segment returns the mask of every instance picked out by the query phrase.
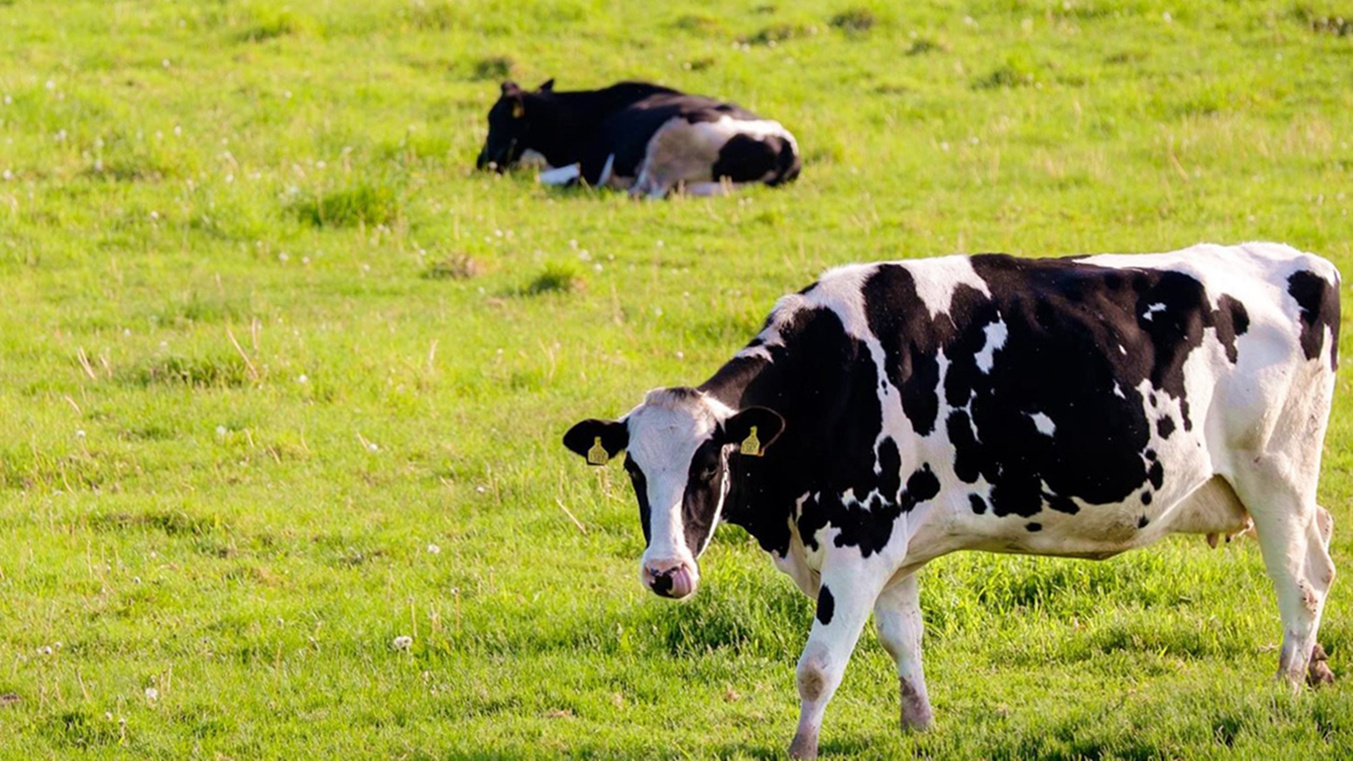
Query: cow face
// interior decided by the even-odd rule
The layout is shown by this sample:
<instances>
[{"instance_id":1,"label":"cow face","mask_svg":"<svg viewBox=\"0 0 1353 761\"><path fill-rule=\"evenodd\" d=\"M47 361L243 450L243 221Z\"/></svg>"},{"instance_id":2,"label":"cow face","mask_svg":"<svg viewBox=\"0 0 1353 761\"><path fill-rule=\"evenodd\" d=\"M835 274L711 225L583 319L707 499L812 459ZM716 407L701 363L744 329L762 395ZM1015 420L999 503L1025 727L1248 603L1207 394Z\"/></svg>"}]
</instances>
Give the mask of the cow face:
<instances>
[{"instance_id":1,"label":"cow face","mask_svg":"<svg viewBox=\"0 0 1353 761\"><path fill-rule=\"evenodd\" d=\"M480 170L491 170L501 173L515 165L521 158L527 148L530 130L527 102L528 96L515 82L507 81L502 84L500 97L488 113L489 128L485 144L477 159L476 168ZM543 93L552 91L554 80L549 80L537 91Z\"/></svg>"},{"instance_id":2,"label":"cow face","mask_svg":"<svg viewBox=\"0 0 1353 761\"><path fill-rule=\"evenodd\" d=\"M756 406L736 412L713 398L693 389L677 388L650 392L644 402L619 421L586 420L572 427L564 437L565 445L593 465L602 465L625 449L625 466L637 498L646 548L640 565L643 584L662 597L683 598L694 593L700 576L696 560L709 544L733 484L732 457L761 456L782 430L785 423L777 412Z\"/></svg>"}]
</instances>

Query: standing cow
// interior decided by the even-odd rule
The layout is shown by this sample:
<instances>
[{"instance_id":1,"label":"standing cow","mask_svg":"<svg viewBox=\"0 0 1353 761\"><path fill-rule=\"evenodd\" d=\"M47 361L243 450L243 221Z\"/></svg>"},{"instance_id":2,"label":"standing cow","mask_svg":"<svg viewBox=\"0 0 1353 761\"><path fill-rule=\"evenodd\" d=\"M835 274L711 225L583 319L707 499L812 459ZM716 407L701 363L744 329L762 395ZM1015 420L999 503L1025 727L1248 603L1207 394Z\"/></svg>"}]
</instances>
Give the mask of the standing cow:
<instances>
[{"instance_id":1,"label":"standing cow","mask_svg":"<svg viewBox=\"0 0 1353 761\"><path fill-rule=\"evenodd\" d=\"M488 114L489 131L476 168L502 172L526 159L546 164L539 178L544 184L563 185L581 181L593 187L610 186L629 190L631 194L661 197L678 188L696 196L723 192L726 184L761 182L773 186L792 181L799 174L801 163L795 138L777 122L765 120L735 105L647 83L623 82L595 91L555 92L551 79L534 92L523 91L514 81L502 84L500 97Z\"/></svg>"},{"instance_id":2,"label":"standing cow","mask_svg":"<svg viewBox=\"0 0 1353 761\"><path fill-rule=\"evenodd\" d=\"M1031 260L995 254L846 266L778 302L758 336L700 387L656 389L619 421L585 420L566 433L564 445L597 466L625 451L647 545L641 564L642 581L659 595L682 598L696 591L698 563L720 519L744 527L818 607L796 674L802 713L790 751L800 758L816 755L820 722L872 608L881 643L897 662L903 727L925 728L933 721L921 664L922 623L916 574L929 560L960 549L1103 559L1178 532L1229 536L1253 526L1276 592L1284 632L1278 675L1294 684L1332 680L1315 636L1335 571L1328 553L1333 519L1316 501L1322 446L1336 379L1340 274L1327 260L1282 245L1257 243L1231 247L1202 245L1173 253Z\"/></svg>"}]
</instances>

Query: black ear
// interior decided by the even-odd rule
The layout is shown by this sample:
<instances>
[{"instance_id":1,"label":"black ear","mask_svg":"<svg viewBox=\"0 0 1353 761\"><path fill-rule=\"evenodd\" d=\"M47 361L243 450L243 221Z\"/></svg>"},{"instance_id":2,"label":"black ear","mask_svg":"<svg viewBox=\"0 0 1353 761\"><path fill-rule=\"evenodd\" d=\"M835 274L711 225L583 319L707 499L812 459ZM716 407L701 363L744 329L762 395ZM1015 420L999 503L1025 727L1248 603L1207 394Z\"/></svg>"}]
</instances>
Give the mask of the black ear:
<instances>
[{"instance_id":1,"label":"black ear","mask_svg":"<svg viewBox=\"0 0 1353 761\"><path fill-rule=\"evenodd\" d=\"M739 444L741 454L760 456L783 432L786 420L778 413L766 407L749 407L724 420L720 427L722 443Z\"/></svg>"},{"instance_id":2,"label":"black ear","mask_svg":"<svg viewBox=\"0 0 1353 761\"><path fill-rule=\"evenodd\" d=\"M586 459L590 465L602 465L625 449L628 444L628 431L625 423L617 421L607 421L588 419L574 425L563 437L563 442L566 447Z\"/></svg>"},{"instance_id":3,"label":"black ear","mask_svg":"<svg viewBox=\"0 0 1353 761\"><path fill-rule=\"evenodd\" d=\"M555 84L555 79L551 78L539 86L539 91L544 92L552 92Z\"/></svg>"},{"instance_id":4,"label":"black ear","mask_svg":"<svg viewBox=\"0 0 1353 761\"><path fill-rule=\"evenodd\" d=\"M502 83L501 88L501 95L506 96L521 93L519 85L513 81L509 80Z\"/></svg>"}]
</instances>

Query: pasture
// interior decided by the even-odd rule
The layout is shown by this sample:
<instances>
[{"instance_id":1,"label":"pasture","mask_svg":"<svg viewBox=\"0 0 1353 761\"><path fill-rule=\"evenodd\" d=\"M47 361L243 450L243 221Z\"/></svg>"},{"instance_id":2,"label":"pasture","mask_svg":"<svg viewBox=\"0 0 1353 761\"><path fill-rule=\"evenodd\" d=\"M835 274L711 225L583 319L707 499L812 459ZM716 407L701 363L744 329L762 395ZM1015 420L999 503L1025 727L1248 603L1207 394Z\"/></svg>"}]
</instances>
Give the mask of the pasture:
<instances>
[{"instance_id":1,"label":"pasture","mask_svg":"<svg viewBox=\"0 0 1353 761\"><path fill-rule=\"evenodd\" d=\"M775 300L837 263L987 250L1033 255L1170 250L1201 241L1276 240L1327 256L1353 277L1353 6L1342 0L1267 3L986 0L892 4L847 0L620 3L595 0L209 0L0 0L0 588L0 757L754 758L782 756L798 715L793 670L813 608L740 529L723 526L702 563L702 590L683 605L657 599L637 583L643 538L621 469L586 469L558 440L575 420L622 415L652 386L700 383L752 336ZM1202 537L1182 537L1101 563L970 554L942 558L922 574L927 676L938 726L923 737L899 734L893 665L867 631L823 724L822 752L832 758L1347 758L1353 755L1353 592L1336 580L1321 633L1339 684L1293 698L1272 679L1281 635L1273 592L1252 539L1210 550ZM471 171L500 80L580 89L634 77L733 100L793 130L806 160L796 184L723 198L633 202L622 194L540 188L529 171L501 177ZM1353 573L1353 421L1346 367L1326 445L1321 500L1336 517L1332 554L1342 572Z\"/></svg>"}]
</instances>

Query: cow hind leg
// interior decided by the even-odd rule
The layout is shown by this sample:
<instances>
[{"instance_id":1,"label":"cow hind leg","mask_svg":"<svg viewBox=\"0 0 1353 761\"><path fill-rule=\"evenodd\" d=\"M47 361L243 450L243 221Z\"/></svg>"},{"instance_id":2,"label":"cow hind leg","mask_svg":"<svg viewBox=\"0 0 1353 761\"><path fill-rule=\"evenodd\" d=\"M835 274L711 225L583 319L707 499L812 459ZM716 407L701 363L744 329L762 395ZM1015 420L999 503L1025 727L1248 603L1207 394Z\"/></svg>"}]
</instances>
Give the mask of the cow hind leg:
<instances>
[{"instance_id":1,"label":"cow hind leg","mask_svg":"<svg viewBox=\"0 0 1353 761\"><path fill-rule=\"evenodd\" d=\"M926 730L933 724L933 712L929 702L922 665L921 645L924 626L919 600L919 588L917 576L913 573L884 590L875 603L874 610L877 633L884 648L894 659L899 677L901 708L901 724L903 729Z\"/></svg>"},{"instance_id":2,"label":"cow hind leg","mask_svg":"<svg viewBox=\"0 0 1353 761\"><path fill-rule=\"evenodd\" d=\"M738 190L739 186L735 183L725 181L721 182L695 182L682 185L682 191L687 195L695 197L722 196L728 195Z\"/></svg>"},{"instance_id":3,"label":"cow hind leg","mask_svg":"<svg viewBox=\"0 0 1353 761\"><path fill-rule=\"evenodd\" d=\"M1293 476L1266 459L1260 459L1253 467L1238 474L1233 485L1252 516L1266 567L1276 591L1283 628L1283 644L1281 649L1278 676L1298 687L1304 679L1317 684L1333 680L1316 639L1325 600L1336 572L1327 550L1332 522L1328 513L1314 504L1314 485L1305 490L1293 483Z\"/></svg>"},{"instance_id":4,"label":"cow hind leg","mask_svg":"<svg viewBox=\"0 0 1353 761\"><path fill-rule=\"evenodd\" d=\"M1312 651L1306 679L1309 685L1316 687L1327 684L1331 684L1335 681L1333 672L1329 668L1327 662L1328 657L1322 646L1317 642ZM1317 507L1315 520L1321 539L1321 543L1327 558L1332 537L1333 523L1333 516L1324 507ZM1330 572L1332 575L1333 569L1331 564Z\"/></svg>"}]
</instances>

